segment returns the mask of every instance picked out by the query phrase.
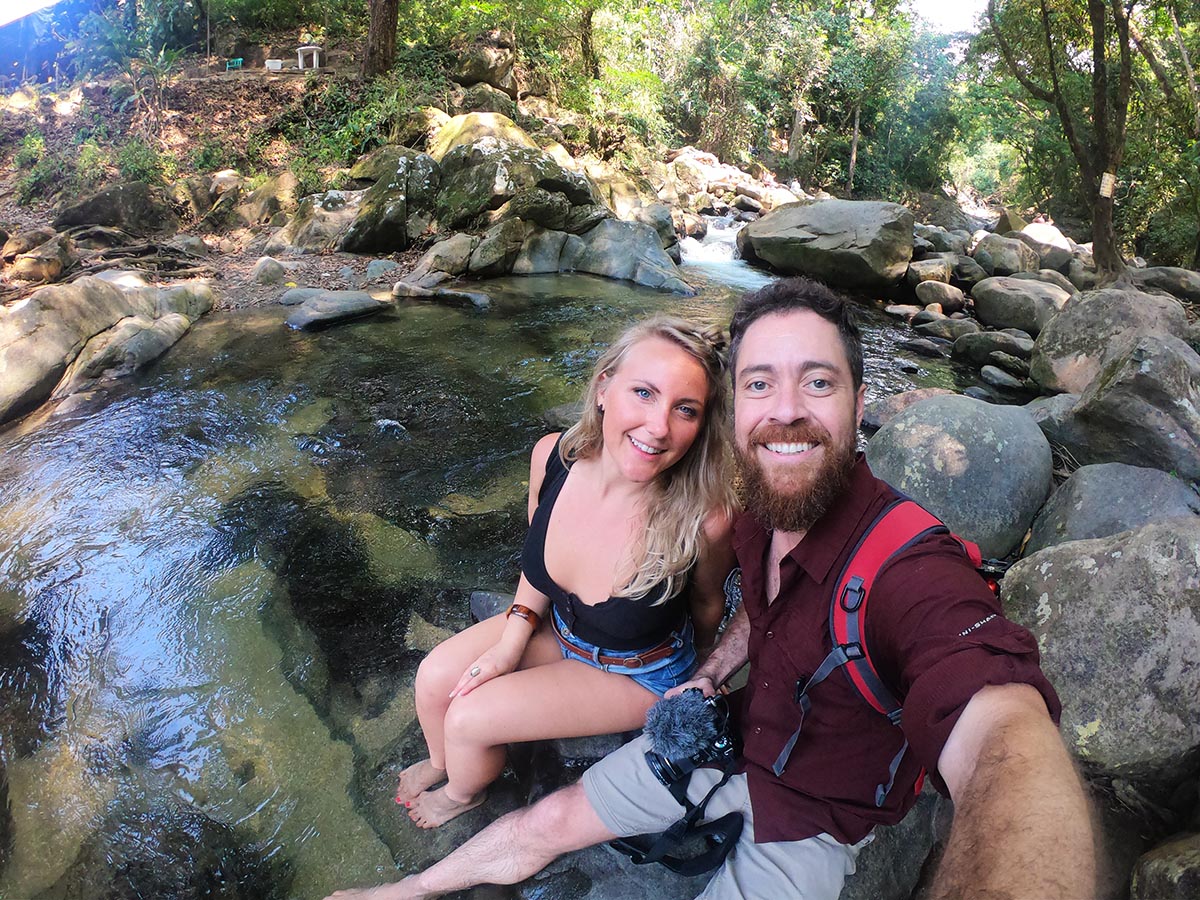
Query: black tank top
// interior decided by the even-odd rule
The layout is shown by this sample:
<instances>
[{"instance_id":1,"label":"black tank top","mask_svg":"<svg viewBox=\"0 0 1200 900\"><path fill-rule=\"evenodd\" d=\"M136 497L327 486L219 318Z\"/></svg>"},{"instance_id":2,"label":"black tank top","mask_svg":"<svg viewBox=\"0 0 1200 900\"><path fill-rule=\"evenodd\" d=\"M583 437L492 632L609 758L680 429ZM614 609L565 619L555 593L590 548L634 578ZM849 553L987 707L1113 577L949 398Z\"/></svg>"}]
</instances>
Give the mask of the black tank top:
<instances>
[{"instance_id":1,"label":"black tank top","mask_svg":"<svg viewBox=\"0 0 1200 900\"><path fill-rule=\"evenodd\" d=\"M686 608L685 599L686 589L663 603L654 605L664 592L666 583L660 583L640 597L612 597L594 605L584 604L576 594L566 591L551 578L545 566L545 541L552 510L570 470L562 464L557 441L547 461L545 476L538 495L538 504L532 517L523 548L521 560L522 571L530 585L551 599L554 609L571 632L582 640L608 650L624 651L644 649L660 643L683 624Z\"/></svg>"}]
</instances>

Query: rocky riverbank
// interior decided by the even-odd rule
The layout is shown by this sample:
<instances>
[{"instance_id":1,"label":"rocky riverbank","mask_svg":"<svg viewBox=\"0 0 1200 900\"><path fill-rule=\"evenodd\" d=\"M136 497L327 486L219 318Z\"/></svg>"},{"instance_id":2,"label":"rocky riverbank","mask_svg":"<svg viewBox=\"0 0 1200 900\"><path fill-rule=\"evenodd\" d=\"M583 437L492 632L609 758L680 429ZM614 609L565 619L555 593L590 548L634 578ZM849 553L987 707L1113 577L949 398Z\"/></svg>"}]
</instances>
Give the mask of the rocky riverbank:
<instances>
[{"instance_id":1,"label":"rocky riverbank","mask_svg":"<svg viewBox=\"0 0 1200 900\"><path fill-rule=\"evenodd\" d=\"M428 110L409 147L387 146L358 161L346 186L298 199L285 176L253 189L237 172L223 172L179 186L173 203L143 185L122 186L61 208L49 227L26 222L6 239L3 275L19 287L37 279L57 284L9 293L0 316L0 422L96 389L156 359L213 305L279 300L294 307L289 324L306 329L373 313L397 303L434 301L487 309L486 277L580 270L684 295L690 289L677 270L678 240L704 229L702 214L735 216L749 223L738 238L744 258L778 272L814 274L845 290L888 297L892 313L913 324L912 352L957 359L978 369L982 383L971 395L899 395L867 411L875 429L866 451L875 469L996 558L1015 562L1002 582L1006 609L1036 633L1045 664L1064 701L1063 734L1094 788L1110 865L1102 897L1185 897L1194 895L1200 811L1200 361L1194 310L1200 301L1200 275L1186 270L1134 267L1124 283L1099 288L1089 252L1047 224L1005 220L985 232L945 208L918 216L900 204L815 198L686 148L625 175L598 159L572 157L563 144L564 113L536 96L516 107L496 71L484 67L458 100L472 109ZM844 896L905 899L918 889L944 833L948 806L930 794L905 824L880 834ZM577 895L610 898L650 876L662 897L690 896L690 886L657 875L627 879L625 866L600 849L560 862L547 876L517 890L528 898L569 885ZM595 750L542 748L532 781L508 786L486 809L428 840L420 858L437 857L483 819L541 794L572 770L564 764ZM355 783L374 819L386 822L395 773L418 745L410 714L404 736L382 735ZM180 208L194 218L228 214L238 228L207 241L176 233ZM227 271L225 254L236 254L241 282L214 277ZM171 273L209 277L173 284ZM288 622L304 634L321 623Z\"/></svg>"}]
</instances>

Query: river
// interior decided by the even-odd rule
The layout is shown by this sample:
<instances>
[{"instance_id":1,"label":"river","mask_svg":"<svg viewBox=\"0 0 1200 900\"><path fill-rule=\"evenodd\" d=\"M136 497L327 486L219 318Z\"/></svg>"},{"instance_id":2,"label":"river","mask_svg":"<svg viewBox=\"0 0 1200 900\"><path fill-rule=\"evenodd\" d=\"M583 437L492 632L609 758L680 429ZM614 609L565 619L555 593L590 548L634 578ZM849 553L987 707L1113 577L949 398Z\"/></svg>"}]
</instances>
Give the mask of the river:
<instances>
[{"instance_id":1,"label":"river","mask_svg":"<svg viewBox=\"0 0 1200 900\"><path fill-rule=\"evenodd\" d=\"M289 332L280 307L208 315L159 362L101 397L0 433L0 897L15 900L69 897L320 897L336 887L388 879L445 851L438 838L419 834L388 800L380 772L417 747L412 698L413 672L424 651L468 622L467 597L472 589L512 590L522 536L529 449L546 430L545 411L576 399L599 350L631 319L661 309L724 325L737 295L768 280L737 261L685 265L699 296L681 298L586 276L513 277L484 284L495 302L488 313L404 304L379 316L314 333ZM910 333L870 310L865 322L869 401L914 386L955 386L960 374L895 349Z\"/></svg>"}]
</instances>

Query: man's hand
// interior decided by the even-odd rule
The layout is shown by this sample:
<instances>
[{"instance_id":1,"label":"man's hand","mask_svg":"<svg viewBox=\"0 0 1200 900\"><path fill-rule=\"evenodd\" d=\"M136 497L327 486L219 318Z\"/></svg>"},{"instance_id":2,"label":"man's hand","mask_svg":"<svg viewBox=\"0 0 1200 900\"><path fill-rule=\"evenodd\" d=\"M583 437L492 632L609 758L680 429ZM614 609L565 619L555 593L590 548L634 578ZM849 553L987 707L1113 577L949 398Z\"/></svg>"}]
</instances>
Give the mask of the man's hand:
<instances>
[{"instance_id":1,"label":"man's hand","mask_svg":"<svg viewBox=\"0 0 1200 900\"><path fill-rule=\"evenodd\" d=\"M700 690L706 698L712 696L717 693L717 688L710 678L701 676L676 686L670 689L664 694L664 698L671 698L682 694L684 691L695 688Z\"/></svg>"},{"instance_id":2,"label":"man's hand","mask_svg":"<svg viewBox=\"0 0 1200 900\"><path fill-rule=\"evenodd\" d=\"M1095 865L1091 815L1081 780L1037 690L1026 684L988 685L975 694L959 718L939 758L938 769L955 802L955 815L949 841L932 893L935 900L981 897L1069 900L1095 896Z\"/></svg>"}]
</instances>

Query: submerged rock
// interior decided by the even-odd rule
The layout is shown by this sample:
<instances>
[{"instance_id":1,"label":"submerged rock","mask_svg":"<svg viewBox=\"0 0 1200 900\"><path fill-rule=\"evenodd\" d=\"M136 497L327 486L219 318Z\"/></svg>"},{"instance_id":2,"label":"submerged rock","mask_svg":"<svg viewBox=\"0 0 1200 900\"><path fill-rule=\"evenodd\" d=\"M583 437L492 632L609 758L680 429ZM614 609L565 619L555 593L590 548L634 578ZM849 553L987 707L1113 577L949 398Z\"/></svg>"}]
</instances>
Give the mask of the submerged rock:
<instances>
[{"instance_id":1,"label":"submerged rock","mask_svg":"<svg viewBox=\"0 0 1200 900\"><path fill-rule=\"evenodd\" d=\"M201 896L222 900L281 900L291 895L291 877L283 860L265 855L250 835L221 824L194 808L167 801L156 804L146 801L124 806L102 823L83 847L73 865L43 896L73 900L103 897L152 897L170 900Z\"/></svg>"},{"instance_id":2,"label":"submerged rock","mask_svg":"<svg viewBox=\"0 0 1200 900\"><path fill-rule=\"evenodd\" d=\"M362 291L325 291L302 301L286 320L286 324L292 329L314 329L346 320L374 314L387 308L389 304L383 302Z\"/></svg>"}]
</instances>

